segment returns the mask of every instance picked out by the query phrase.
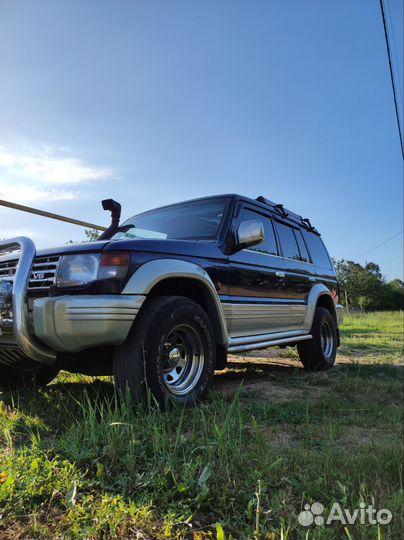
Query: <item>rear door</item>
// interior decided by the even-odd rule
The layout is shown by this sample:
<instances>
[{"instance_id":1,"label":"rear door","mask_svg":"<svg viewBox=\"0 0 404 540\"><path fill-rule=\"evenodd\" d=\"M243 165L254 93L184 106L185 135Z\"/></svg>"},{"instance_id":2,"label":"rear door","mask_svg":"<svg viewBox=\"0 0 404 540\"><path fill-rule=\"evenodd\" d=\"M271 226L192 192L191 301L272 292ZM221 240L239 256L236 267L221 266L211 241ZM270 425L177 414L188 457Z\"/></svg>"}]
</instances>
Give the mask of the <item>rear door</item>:
<instances>
[{"instance_id":1,"label":"rear door","mask_svg":"<svg viewBox=\"0 0 404 540\"><path fill-rule=\"evenodd\" d=\"M310 259L307 248L300 229L280 220L276 220L275 224L281 251L285 265L287 294L290 305L290 323L294 330L303 329L308 307L308 296L312 287L316 280L313 276L315 269Z\"/></svg>"},{"instance_id":2,"label":"rear door","mask_svg":"<svg viewBox=\"0 0 404 540\"><path fill-rule=\"evenodd\" d=\"M229 257L230 266L229 295L224 306L229 321L230 333L232 337L255 335L286 331L290 329L289 299L285 286L285 268L283 260L279 255L279 250L272 220L268 214L244 203L239 205L233 221L233 230L236 231L239 224L245 220L258 220L263 222L265 234L264 241L253 247L239 251Z\"/></svg>"}]
</instances>

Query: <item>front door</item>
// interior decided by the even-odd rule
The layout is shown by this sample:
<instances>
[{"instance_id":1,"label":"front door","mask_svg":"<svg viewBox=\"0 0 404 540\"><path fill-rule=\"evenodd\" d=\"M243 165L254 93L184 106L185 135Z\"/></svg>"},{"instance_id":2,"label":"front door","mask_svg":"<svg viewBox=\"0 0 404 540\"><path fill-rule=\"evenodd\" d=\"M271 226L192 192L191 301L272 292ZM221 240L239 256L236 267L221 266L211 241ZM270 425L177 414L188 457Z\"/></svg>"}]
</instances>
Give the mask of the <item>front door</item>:
<instances>
[{"instance_id":1,"label":"front door","mask_svg":"<svg viewBox=\"0 0 404 540\"><path fill-rule=\"evenodd\" d=\"M291 329L289 321L290 317L288 294L285 285L285 267L283 259L279 255L278 247L271 217L245 204L239 207L234 220L234 231L243 220L261 220L264 226L265 238L261 243L253 247L242 250L230 256L230 272L228 296L222 299L230 336L239 337L283 332Z\"/></svg>"}]
</instances>

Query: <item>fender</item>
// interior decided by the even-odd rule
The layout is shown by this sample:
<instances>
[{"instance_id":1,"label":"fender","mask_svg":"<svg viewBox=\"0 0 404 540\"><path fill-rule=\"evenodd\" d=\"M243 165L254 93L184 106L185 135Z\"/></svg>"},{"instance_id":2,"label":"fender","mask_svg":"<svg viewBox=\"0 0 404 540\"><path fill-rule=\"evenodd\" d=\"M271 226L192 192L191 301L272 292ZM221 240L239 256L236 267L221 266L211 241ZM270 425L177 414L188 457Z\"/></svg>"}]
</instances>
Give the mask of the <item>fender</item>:
<instances>
[{"instance_id":1,"label":"fender","mask_svg":"<svg viewBox=\"0 0 404 540\"><path fill-rule=\"evenodd\" d=\"M329 296L332 301L332 305L334 306L334 302L330 291L324 284L318 283L311 289L308 297L307 304L308 307L306 317L304 323L304 331L310 332L312 325L315 311L318 300L321 296L325 295ZM335 307L332 314L336 321Z\"/></svg>"},{"instance_id":2,"label":"fender","mask_svg":"<svg viewBox=\"0 0 404 540\"><path fill-rule=\"evenodd\" d=\"M158 259L143 264L131 277L121 294L134 294L147 295L155 285L164 280L172 278L185 278L194 280L203 285L205 291L212 302L219 322L220 338L221 344L227 347L228 343L228 338L226 324L223 310L221 302L214 285L208 273L200 266L191 262L178 259Z\"/></svg>"}]
</instances>

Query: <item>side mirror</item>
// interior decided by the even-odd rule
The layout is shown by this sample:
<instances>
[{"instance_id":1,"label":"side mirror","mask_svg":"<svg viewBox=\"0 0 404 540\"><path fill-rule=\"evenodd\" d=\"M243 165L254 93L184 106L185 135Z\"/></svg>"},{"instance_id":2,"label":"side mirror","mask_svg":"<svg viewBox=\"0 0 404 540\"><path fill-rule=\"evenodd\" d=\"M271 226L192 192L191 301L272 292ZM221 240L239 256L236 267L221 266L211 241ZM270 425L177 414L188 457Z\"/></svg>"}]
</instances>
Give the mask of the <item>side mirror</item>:
<instances>
[{"instance_id":1,"label":"side mirror","mask_svg":"<svg viewBox=\"0 0 404 540\"><path fill-rule=\"evenodd\" d=\"M236 234L236 242L234 247L236 252L237 251L256 245L264 240L264 227L262 222L257 220L245 220L247 221L242 221L238 227Z\"/></svg>"}]
</instances>

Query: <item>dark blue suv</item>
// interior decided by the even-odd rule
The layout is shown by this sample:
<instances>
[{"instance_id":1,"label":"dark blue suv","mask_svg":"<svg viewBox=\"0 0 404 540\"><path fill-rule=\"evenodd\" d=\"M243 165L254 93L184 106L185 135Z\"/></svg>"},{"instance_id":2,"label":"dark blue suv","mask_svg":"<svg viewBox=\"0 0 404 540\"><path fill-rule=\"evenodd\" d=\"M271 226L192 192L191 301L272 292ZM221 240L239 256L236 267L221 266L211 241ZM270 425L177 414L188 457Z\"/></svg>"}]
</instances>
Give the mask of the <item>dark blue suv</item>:
<instances>
[{"instance_id":1,"label":"dark blue suv","mask_svg":"<svg viewBox=\"0 0 404 540\"><path fill-rule=\"evenodd\" d=\"M118 392L125 393L128 387L134 402L143 401L148 387L163 406L169 401L192 405L205 396L213 380L213 372L226 367L227 354L273 346L297 346L303 366L309 370L324 370L333 366L339 342L339 326L342 310L338 302L338 284L331 260L318 232L308 220L260 196L255 200L232 194L203 198L155 209L135 216L119 225L120 206L112 201L105 206L112 211L113 222L97 241L70 245L37 253L31 240L23 237L0 242L0 249L8 252L0 258L0 386L4 388L30 383L47 384L61 369L93 375L113 374Z\"/></svg>"}]
</instances>

